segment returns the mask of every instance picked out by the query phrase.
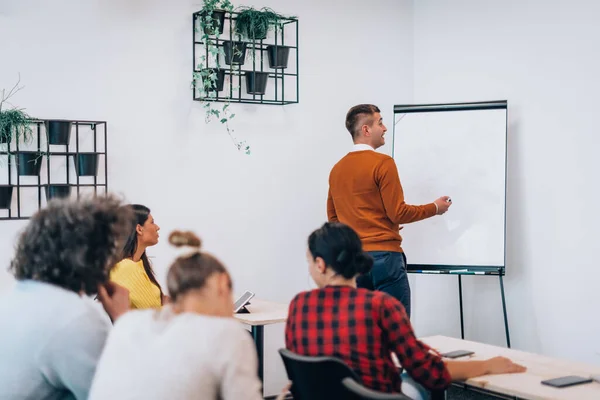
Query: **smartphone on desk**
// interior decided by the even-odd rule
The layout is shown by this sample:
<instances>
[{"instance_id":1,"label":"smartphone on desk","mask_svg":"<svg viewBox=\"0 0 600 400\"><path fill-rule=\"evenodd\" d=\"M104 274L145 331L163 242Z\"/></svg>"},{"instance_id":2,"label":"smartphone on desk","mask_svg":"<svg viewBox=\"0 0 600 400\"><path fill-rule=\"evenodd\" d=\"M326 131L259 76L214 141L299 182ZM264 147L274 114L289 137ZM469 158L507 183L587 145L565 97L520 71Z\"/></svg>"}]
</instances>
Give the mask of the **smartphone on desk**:
<instances>
[{"instance_id":1,"label":"smartphone on desk","mask_svg":"<svg viewBox=\"0 0 600 400\"><path fill-rule=\"evenodd\" d=\"M589 383L593 381L593 378L588 378L577 376L566 376L547 380L541 382L542 384L554 387L559 388L567 387L576 385Z\"/></svg>"},{"instance_id":2,"label":"smartphone on desk","mask_svg":"<svg viewBox=\"0 0 600 400\"><path fill-rule=\"evenodd\" d=\"M234 313L239 313L243 309L245 305L249 304L250 300L256 295L254 293L250 291L246 291L239 299L235 301L234 306Z\"/></svg>"},{"instance_id":3,"label":"smartphone on desk","mask_svg":"<svg viewBox=\"0 0 600 400\"><path fill-rule=\"evenodd\" d=\"M473 355L474 353L473 351L465 350L456 350L454 351L449 352L445 353L440 354L444 358L448 358L452 359L457 358Z\"/></svg>"}]
</instances>

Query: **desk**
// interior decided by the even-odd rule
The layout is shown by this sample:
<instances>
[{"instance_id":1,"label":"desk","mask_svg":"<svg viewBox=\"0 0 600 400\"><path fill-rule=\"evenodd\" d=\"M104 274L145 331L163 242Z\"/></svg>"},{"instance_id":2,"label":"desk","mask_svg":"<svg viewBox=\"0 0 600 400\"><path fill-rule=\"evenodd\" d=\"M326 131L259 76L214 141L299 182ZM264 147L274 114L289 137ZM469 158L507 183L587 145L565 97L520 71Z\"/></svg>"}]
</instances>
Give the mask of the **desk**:
<instances>
[{"instance_id":1,"label":"desk","mask_svg":"<svg viewBox=\"0 0 600 400\"><path fill-rule=\"evenodd\" d=\"M563 388L553 388L539 383L543 380L569 375L577 375L585 377L592 375L600 374L600 367L552 358L531 353L464 340L441 336L434 336L420 339L425 343L441 352L456 350L468 350L476 352L470 359L477 360L487 359L496 356L503 356L509 358L513 361L527 367L527 372L518 374L490 375L468 379L464 385L481 391L514 399L549 400L600 400L600 383L595 382L581 385ZM456 360L469 359L465 357Z\"/></svg>"},{"instance_id":2,"label":"desk","mask_svg":"<svg viewBox=\"0 0 600 400\"><path fill-rule=\"evenodd\" d=\"M245 306L250 313L234 314L234 317L241 322L251 326L251 331L256 347L258 358L258 371L259 377L263 382L264 366L264 326L268 325L287 321L288 309L288 304L277 303L255 299L252 299L249 305Z\"/></svg>"}]
</instances>

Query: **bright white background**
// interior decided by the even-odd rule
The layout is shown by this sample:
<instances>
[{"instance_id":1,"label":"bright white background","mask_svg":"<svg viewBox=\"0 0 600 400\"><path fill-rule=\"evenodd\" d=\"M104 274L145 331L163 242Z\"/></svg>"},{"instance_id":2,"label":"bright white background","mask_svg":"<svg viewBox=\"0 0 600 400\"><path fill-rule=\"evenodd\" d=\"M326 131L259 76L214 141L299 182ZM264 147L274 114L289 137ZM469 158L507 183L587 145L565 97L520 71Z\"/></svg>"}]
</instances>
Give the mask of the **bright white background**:
<instances>
[{"instance_id":1,"label":"bright white background","mask_svg":"<svg viewBox=\"0 0 600 400\"><path fill-rule=\"evenodd\" d=\"M595 252L599 219L596 212L598 159L596 127L600 34L597 18L600 5L583 0L547 2L541 0L490 2L471 0L443 1L439 0L309 1L272 0L254 4L300 17L301 103L294 106L236 106L235 132L253 146L250 158L236 152L219 124L205 125L200 105L191 101L190 84L191 46L191 13L201 7L192 0L52 0L0 0L0 88L11 87L20 71L25 88L13 101L38 118L100 119L109 121L109 185L128 201L149 205L165 236L175 228L193 229L203 237L205 248L220 257L231 270L237 290L252 289L263 299L288 302L295 293L309 287L304 256L306 236L324 221L328 170L352 145L343 124L347 108L361 102L378 103L391 130L393 104L456 102L503 99L509 100L507 247L507 302L514 348L600 364L598 271ZM424 276L413 280L414 322L419 334L459 334L457 283L450 277ZM468 338L502 345L503 329L497 279L465 278L466 326ZM283 326L267 328L266 390L274 395L286 379L276 349L283 346ZM14 283L4 269L9 263L16 233L24 226L24 222L0 222L0 292ZM174 254L164 241L150 251L161 281ZM391 153L389 144L382 151Z\"/></svg>"}]
</instances>

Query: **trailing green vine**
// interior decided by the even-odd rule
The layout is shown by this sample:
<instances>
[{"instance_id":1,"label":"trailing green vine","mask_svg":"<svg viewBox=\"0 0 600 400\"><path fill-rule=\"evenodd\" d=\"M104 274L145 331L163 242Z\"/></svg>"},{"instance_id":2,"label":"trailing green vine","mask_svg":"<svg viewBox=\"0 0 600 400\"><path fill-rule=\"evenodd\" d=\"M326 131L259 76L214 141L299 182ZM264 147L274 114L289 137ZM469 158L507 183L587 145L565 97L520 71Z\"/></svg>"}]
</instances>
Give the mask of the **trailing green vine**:
<instances>
[{"instance_id":1,"label":"trailing green vine","mask_svg":"<svg viewBox=\"0 0 600 400\"><path fill-rule=\"evenodd\" d=\"M204 0L203 7L196 19L198 23L194 28L196 33L201 33L201 40L207 50L208 56L202 53L199 63L194 71L192 85L194 90L198 90L205 110L205 122L208 123L215 118L224 125L230 138L239 151L250 154L250 146L244 141L239 141L235 136L235 132L230 123L235 116L229 108L231 103L229 93L225 97L225 101L221 107L215 100L218 96L219 74L224 74L220 62L220 56L224 56L224 51L222 47L216 45L213 38L219 35L220 24L219 13L233 12L233 4L228 0ZM215 68L209 67L210 60L214 61ZM231 66L235 70L238 66ZM237 90L237 86L230 89ZM220 79L224 80L224 76Z\"/></svg>"}]
</instances>

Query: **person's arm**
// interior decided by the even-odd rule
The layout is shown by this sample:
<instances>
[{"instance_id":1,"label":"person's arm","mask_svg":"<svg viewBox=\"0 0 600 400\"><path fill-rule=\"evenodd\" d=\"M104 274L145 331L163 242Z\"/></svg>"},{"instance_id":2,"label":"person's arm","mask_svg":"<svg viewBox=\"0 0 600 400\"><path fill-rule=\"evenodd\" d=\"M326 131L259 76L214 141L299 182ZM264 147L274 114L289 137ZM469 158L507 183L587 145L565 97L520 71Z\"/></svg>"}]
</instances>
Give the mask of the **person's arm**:
<instances>
[{"instance_id":1,"label":"person's arm","mask_svg":"<svg viewBox=\"0 0 600 400\"><path fill-rule=\"evenodd\" d=\"M331 192L330 188L328 192L327 205L327 211L328 221L331 222L339 222L336 211L335 206Z\"/></svg>"},{"instance_id":2,"label":"person's arm","mask_svg":"<svg viewBox=\"0 0 600 400\"><path fill-rule=\"evenodd\" d=\"M89 392L99 359L109 332L110 324L100 316L97 310L93 309L90 304L89 311L73 320L55 333L41 352L37 361L41 372L50 384L57 388L61 388L71 393L75 399L80 400L88 399Z\"/></svg>"},{"instance_id":3,"label":"person's arm","mask_svg":"<svg viewBox=\"0 0 600 400\"><path fill-rule=\"evenodd\" d=\"M382 325L387 332L394 350L403 368L405 368L411 377L430 390L444 389L454 380L466 380L473 377L491 374L517 373L526 371L526 368L503 357L496 357L481 361L476 360L458 361L449 360L444 362L439 355L432 352L430 347L417 339L402 304L394 298L385 295L382 304Z\"/></svg>"},{"instance_id":4,"label":"person's arm","mask_svg":"<svg viewBox=\"0 0 600 400\"><path fill-rule=\"evenodd\" d=\"M130 308L129 291L117 284L110 281L98 286L98 299L109 316L113 323L122 315L127 312Z\"/></svg>"},{"instance_id":5,"label":"person's arm","mask_svg":"<svg viewBox=\"0 0 600 400\"><path fill-rule=\"evenodd\" d=\"M431 203L424 205L410 205L405 202L403 190L400 181L396 165L392 158L387 158L380 163L376 170L376 179L387 215L390 220L396 224L404 224L418 221L432 217L436 214L438 210L435 204Z\"/></svg>"},{"instance_id":6,"label":"person's arm","mask_svg":"<svg viewBox=\"0 0 600 400\"><path fill-rule=\"evenodd\" d=\"M253 342L247 332L240 327L233 336L228 336L231 338L230 343L223 343L224 346L230 346L227 352L228 356L220 385L220 391L222 400L236 400L240 399L255 400L262 400L262 385L258 377L258 360Z\"/></svg>"},{"instance_id":7,"label":"person's arm","mask_svg":"<svg viewBox=\"0 0 600 400\"><path fill-rule=\"evenodd\" d=\"M446 366L440 357L430 352L430 348L416 338L412 326L403 306L399 301L390 296L385 295L381 297L380 313L380 322L383 329L386 333L391 347L396 354L402 367L406 370L411 377L430 390L439 390L444 389L450 385L451 381L451 376Z\"/></svg>"},{"instance_id":8,"label":"person's arm","mask_svg":"<svg viewBox=\"0 0 600 400\"><path fill-rule=\"evenodd\" d=\"M445 362L447 368L450 373L452 380L466 380L475 377L485 375L511 373L516 373L525 372L526 368L524 366L514 363L510 359L503 357L495 357L490 359L478 361L478 360L455 361L451 360Z\"/></svg>"}]
</instances>

